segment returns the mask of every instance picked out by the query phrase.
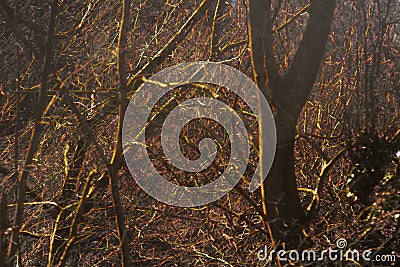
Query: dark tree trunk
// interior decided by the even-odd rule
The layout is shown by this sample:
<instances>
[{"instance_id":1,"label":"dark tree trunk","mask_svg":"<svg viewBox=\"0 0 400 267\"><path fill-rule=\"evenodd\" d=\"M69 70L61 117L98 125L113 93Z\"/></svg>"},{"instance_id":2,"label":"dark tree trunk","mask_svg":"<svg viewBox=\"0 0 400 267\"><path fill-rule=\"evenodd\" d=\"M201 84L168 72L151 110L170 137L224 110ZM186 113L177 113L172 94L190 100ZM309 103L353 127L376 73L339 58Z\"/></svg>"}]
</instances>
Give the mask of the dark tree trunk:
<instances>
[{"instance_id":1,"label":"dark tree trunk","mask_svg":"<svg viewBox=\"0 0 400 267\"><path fill-rule=\"evenodd\" d=\"M275 112L275 121L277 129L277 148L274 163L264 184L264 189L266 195L267 217L275 240L298 243L302 228L306 220L306 216L299 199L294 170L294 145L296 133L296 125L301 111L313 87L324 53L337 0L311 0L309 10L310 16L305 33L297 51L292 64L286 75L282 77L278 74L276 61L272 47L272 27L270 1L266 0L248 0L248 7L250 20L249 27L252 61L254 74L256 81L266 98L270 100Z\"/></svg>"}]
</instances>

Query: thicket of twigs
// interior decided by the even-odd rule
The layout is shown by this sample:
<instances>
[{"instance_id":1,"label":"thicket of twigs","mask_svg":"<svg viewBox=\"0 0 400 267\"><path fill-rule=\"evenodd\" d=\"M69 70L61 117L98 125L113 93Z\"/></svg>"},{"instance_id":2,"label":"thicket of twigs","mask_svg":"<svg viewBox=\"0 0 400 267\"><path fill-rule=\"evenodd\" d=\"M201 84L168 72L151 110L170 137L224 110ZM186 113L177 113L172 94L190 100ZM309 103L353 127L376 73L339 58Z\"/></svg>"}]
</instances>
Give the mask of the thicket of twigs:
<instances>
[{"instance_id":1,"label":"thicket of twigs","mask_svg":"<svg viewBox=\"0 0 400 267\"><path fill-rule=\"evenodd\" d=\"M270 264L257 258L257 251L272 243L262 215L262 197L259 191L249 194L246 188L257 160L257 143L252 143L251 160L244 178L234 190L218 201L198 208L184 208L165 205L148 196L133 180L124 162L118 130L122 120L126 101L146 78L168 66L183 62L201 60L217 61L234 67L252 77L247 31L246 5L243 1L84 1L22 1L0 0L0 179L0 267L14 261L23 266L248 266ZM295 151L298 187L306 212L313 206L313 214L305 234L309 236L316 251L334 247L338 238L346 239L349 247L361 250L372 249L373 255L387 254L399 256L400 206L400 155L395 155L400 149L400 53L399 2L390 0L368 1L339 0L325 56L311 97L305 106L297 128L298 132ZM183 100L199 96L216 97L236 109L258 140L256 125L245 104L223 87L191 85L172 92L160 101L160 118L149 126L147 138L149 154L155 166L167 179L185 185L205 184L215 179L227 163L229 144L221 127L211 120L197 120L184 128L181 141L183 153L192 160L199 156L198 142L205 137L213 138L224 149L218 152L214 166L194 175L182 173L163 160L159 132L162 120L171 109ZM283 74L290 65L306 24L308 1L273 0L271 4L274 16L274 48ZM394 262L375 263L369 265L396 266ZM318 266L335 264L319 261ZM297 263L311 266L316 262ZM273 263L287 266L288 262Z\"/></svg>"}]
</instances>

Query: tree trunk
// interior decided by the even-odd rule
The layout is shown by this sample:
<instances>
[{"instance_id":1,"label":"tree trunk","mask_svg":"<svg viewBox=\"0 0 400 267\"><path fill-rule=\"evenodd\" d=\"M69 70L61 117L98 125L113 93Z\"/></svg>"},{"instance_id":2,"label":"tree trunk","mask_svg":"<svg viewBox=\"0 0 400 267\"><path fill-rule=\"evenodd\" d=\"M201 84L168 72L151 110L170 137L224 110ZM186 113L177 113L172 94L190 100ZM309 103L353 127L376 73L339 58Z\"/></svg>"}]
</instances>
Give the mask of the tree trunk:
<instances>
[{"instance_id":1,"label":"tree trunk","mask_svg":"<svg viewBox=\"0 0 400 267\"><path fill-rule=\"evenodd\" d=\"M275 112L275 120L277 131L277 148L274 163L267 178L262 186L266 196L267 217L275 240L297 244L301 236L302 226L305 222L306 216L301 204L298 194L294 169L294 144L296 132L296 125L301 111L313 87L324 53L337 0L311 0L309 10L310 16L305 33L296 53L293 62L286 75L282 77L278 74L276 60L274 54L272 40L272 26L270 4L270 0L248 0L250 44L253 68L255 79L262 92L271 103Z\"/></svg>"}]
</instances>

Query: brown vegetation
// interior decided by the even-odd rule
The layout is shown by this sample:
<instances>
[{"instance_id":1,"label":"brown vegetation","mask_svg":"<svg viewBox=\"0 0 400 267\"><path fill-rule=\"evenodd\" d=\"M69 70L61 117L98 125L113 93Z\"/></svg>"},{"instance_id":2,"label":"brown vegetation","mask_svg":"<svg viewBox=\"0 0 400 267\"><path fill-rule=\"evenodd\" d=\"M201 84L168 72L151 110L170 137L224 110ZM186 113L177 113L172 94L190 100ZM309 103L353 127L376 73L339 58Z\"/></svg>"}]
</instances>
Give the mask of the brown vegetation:
<instances>
[{"instance_id":1,"label":"brown vegetation","mask_svg":"<svg viewBox=\"0 0 400 267\"><path fill-rule=\"evenodd\" d=\"M0 197L0 266L107 266L251 266L256 265L287 266L293 263L259 261L256 253L266 245L272 248L313 248L317 250L332 248L340 237L346 239L349 247L361 250L372 249L373 255L388 254L399 257L400 206L400 157L395 155L400 149L400 1L302 0L160 1L67 0L35 1L0 0ZM160 138L160 126L170 111L184 100L202 96L219 99L237 111L247 128L251 142L251 157L243 179L229 194L214 203L196 208L172 207L159 202L147 195L133 180L124 161L121 131L125 111L130 98L146 79L158 71L178 63L198 60L220 62L236 68L254 79L274 110L278 139L275 163L263 186L251 194L246 190L258 159L258 125L245 102L227 89L207 84L189 84L173 90L161 99L152 112L158 114L146 130L147 148L153 164L166 179L182 185L194 186L207 183L217 178L227 165L230 144L223 129L213 120L196 120L184 127L180 141L183 154L192 160L199 156L198 143L203 138L212 138L219 148L214 164L200 173L186 173L173 167L163 156ZM324 261L316 266L356 264ZM394 262L375 263L368 266L396 266ZM316 265L315 262L296 262L298 266Z\"/></svg>"}]
</instances>

